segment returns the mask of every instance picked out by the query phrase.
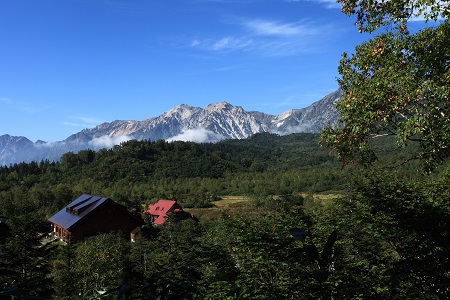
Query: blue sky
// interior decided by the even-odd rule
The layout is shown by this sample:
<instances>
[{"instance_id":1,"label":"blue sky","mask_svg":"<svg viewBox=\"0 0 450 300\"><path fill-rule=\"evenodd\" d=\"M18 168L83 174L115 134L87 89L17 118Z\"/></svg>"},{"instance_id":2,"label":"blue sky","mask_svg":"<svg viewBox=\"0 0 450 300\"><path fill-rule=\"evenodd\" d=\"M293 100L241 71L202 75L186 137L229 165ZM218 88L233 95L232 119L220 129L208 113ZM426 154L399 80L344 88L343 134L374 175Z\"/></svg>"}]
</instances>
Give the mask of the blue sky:
<instances>
[{"instance_id":1,"label":"blue sky","mask_svg":"<svg viewBox=\"0 0 450 300\"><path fill-rule=\"evenodd\" d=\"M305 107L337 89L337 69L342 52L352 52L355 46L368 39L368 35L359 34L353 23L355 19L342 14L339 6L332 1L319 0L122 0L0 0L0 133L27 137L32 140L59 141L83 129L115 120L142 120L159 115L182 103L200 107L223 100L246 109L278 114L289 109Z\"/></svg>"}]
</instances>

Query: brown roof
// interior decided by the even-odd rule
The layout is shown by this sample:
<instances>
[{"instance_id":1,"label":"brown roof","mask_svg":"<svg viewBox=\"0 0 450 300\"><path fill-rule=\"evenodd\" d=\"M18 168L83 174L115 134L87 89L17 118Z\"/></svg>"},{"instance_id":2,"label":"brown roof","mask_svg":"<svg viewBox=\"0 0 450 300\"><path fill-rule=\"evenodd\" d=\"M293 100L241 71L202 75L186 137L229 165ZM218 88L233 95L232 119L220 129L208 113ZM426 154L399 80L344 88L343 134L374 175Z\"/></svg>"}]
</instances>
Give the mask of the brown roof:
<instances>
[{"instance_id":1,"label":"brown roof","mask_svg":"<svg viewBox=\"0 0 450 300\"><path fill-rule=\"evenodd\" d=\"M48 220L53 223L58 225L67 230L104 203L110 199L104 197L84 194L79 197L73 201L50 218Z\"/></svg>"},{"instance_id":2,"label":"brown roof","mask_svg":"<svg viewBox=\"0 0 450 300\"><path fill-rule=\"evenodd\" d=\"M98 209L105 204L110 202L114 203L118 207L120 208L127 214L131 216L133 215L123 206L106 197L84 194L79 197L70 203L64 208L48 219L51 222L67 230L69 230L75 225L85 218L90 214ZM136 219L139 224L141 222Z\"/></svg>"}]
</instances>

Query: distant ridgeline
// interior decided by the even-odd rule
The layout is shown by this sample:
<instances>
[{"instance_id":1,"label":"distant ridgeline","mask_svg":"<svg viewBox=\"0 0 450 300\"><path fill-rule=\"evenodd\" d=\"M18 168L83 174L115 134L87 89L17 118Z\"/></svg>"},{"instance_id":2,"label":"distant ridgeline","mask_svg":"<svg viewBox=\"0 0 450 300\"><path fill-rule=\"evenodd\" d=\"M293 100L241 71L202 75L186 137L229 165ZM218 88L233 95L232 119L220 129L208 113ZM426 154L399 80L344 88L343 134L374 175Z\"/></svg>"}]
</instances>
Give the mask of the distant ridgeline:
<instances>
[{"instance_id":1,"label":"distant ridgeline","mask_svg":"<svg viewBox=\"0 0 450 300\"><path fill-rule=\"evenodd\" d=\"M0 165L8 165L16 163L46 160L58 161L64 153L90 149L97 150L114 146L128 140L164 140L171 141L175 140L190 141L201 143L216 142L226 139L246 139L257 133L269 132L284 135L295 133L318 133L328 124L337 124L337 112L334 106L335 102L343 93L339 90L305 108L289 110L277 116L254 111L247 112L241 107L222 102L209 105L203 108L180 105L156 117L140 121L116 121L101 124L93 128L85 129L68 137L63 141L48 143L40 140L34 143L25 137L11 136L7 134L0 136Z\"/></svg>"}]
</instances>

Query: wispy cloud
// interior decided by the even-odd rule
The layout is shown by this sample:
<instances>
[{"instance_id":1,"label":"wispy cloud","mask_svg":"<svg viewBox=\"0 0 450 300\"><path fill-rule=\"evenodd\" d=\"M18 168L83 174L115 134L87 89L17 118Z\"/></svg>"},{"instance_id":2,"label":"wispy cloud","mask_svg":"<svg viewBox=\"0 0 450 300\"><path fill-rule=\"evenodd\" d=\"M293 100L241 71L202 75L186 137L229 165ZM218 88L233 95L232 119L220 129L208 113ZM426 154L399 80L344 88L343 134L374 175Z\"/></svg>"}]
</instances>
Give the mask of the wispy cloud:
<instances>
[{"instance_id":1,"label":"wispy cloud","mask_svg":"<svg viewBox=\"0 0 450 300\"><path fill-rule=\"evenodd\" d=\"M316 2L325 6L326 8L331 9L335 9L339 8L339 10L342 6L342 4L337 2L336 0L285 0L288 2L298 2L305 1Z\"/></svg>"},{"instance_id":2,"label":"wispy cloud","mask_svg":"<svg viewBox=\"0 0 450 300\"><path fill-rule=\"evenodd\" d=\"M85 123L87 123L93 125L93 124L98 125L104 122L104 121L97 119L89 117L85 117L79 116L73 118L78 119L84 122Z\"/></svg>"},{"instance_id":3,"label":"wispy cloud","mask_svg":"<svg viewBox=\"0 0 450 300\"><path fill-rule=\"evenodd\" d=\"M248 29L254 34L259 35L290 37L298 36L313 35L318 34L317 28L316 26L312 26L307 23L298 22L296 23L284 23L272 21L262 20L252 20L244 22L244 26Z\"/></svg>"},{"instance_id":4,"label":"wispy cloud","mask_svg":"<svg viewBox=\"0 0 450 300\"><path fill-rule=\"evenodd\" d=\"M205 40L196 39L190 43L190 46L195 48L218 53L229 53L241 51L247 51L252 48L253 41L251 39L244 37L240 37L227 36L216 39L203 39Z\"/></svg>"},{"instance_id":5,"label":"wispy cloud","mask_svg":"<svg viewBox=\"0 0 450 300\"><path fill-rule=\"evenodd\" d=\"M242 49L246 49L252 45L252 41L251 39L243 38L239 38L227 36L228 37L224 37L219 40L215 41L211 46L212 49L216 51L238 51Z\"/></svg>"},{"instance_id":6,"label":"wispy cloud","mask_svg":"<svg viewBox=\"0 0 450 300\"><path fill-rule=\"evenodd\" d=\"M63 125L74 127L82 127L85 125L83 124L77 123L67 122L65 121L60 123Z\"/></svg>"},{"instance_id":7,"label":"wispy cloud","mask_svg":"<svg viewBox=\"0 0 450 300\"><path fill-rule=\"evenodd\" d=\"M258 1L259 0L190 0L190 2L195 3L250 3Z\"/></svg>"},{"instance_id":8,"label":"wispy cloud","mask_svg":"<svg viewBox=\"0 0 450 300\"><path fill-rule=\"evenodd\" d=\"M214 73L221 73L225 72L234 71L238 69L241 69L240 66L234 65L229 65L231 66L226 66L208 69L196 71L191 73L193 75L207 74Z\"/></svg>"},{"instance_id":9,"label":"wispy cloud","mask_svg":"<svg viewBox=\"0 0 450 300\"><path fill-rule=\"evenodd\" d=\"M103 121L96 119L88 117L78 116L74 116L69 118L74 121L64 121L60 123L63 125L73 127L78 127L85 128L94 127L102 123L103 123Z\"/></svg>"},{"instance_id":10,"label":"wispy cloud","mask_svg":"<svg viewBox=\"0 0 450 300\"><path fill-rule=\"evenodd\" d=\"M238 68L237 66L224 66L226 67L222 67L216 68L211 70L211 72L225 72L234 70Z\"/></svg>"},{"instance_id":11,"label":"wispy cloud","mask_svg":"<svg viewBox=\"0 0 450 300\"><path fill-rule=\"evenodd\" d=\"M189 46L193 48L213 53L226 54L241 52L256 54L264 56L291 56L303 53L320 51L321 46L319 41L327 39L325 32L338 32L330 30L331 25L321 25L315 22L304 20L296 22L284 22L269 20L254 19L250 20L241 20L233 25L238 25L238 30L235 34L214 38L206 38L204 39L196 38L190 41Z\"/></svg>"}]
</instances>

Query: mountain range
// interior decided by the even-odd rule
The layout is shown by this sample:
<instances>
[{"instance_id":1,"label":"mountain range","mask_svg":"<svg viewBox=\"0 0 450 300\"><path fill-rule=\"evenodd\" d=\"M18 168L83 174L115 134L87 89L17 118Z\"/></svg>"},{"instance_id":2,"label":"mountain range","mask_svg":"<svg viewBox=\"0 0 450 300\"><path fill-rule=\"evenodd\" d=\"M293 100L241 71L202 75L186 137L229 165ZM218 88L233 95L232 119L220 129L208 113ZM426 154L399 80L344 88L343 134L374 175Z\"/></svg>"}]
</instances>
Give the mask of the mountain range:
<instances>
[{"instance_id":1,"label":"mountain range","mask_svg":"<svg viewBox=\"0 0 450 300\"><path fill-rule=\"evenodd\" d=\"M70 151L75 153L84 149L94 149L109 148L120 143L131 139L142 140L178 140L200 142L217 142L224 139L244 139L257 133L268 132L284 135L292 133L305 132L316 133L321 131L327 124L336 125L338 118L338 113L333 103L342 96L342 91L338 90L305 108L289 110L278 115L272 115L254 111L245 111L241 106L234 106L226 102L220 102L208 105L204 108L194 107L184 104L178 106L156 117L140 121L129 121L119 120L103 123L93 128L85 129L68 137L63 141L49 143L40 140L33 142L25 137L11 136L7 134L0 136L0 165L8 165L23 162L39 161L47 159L51 161L58 161L63 154Z\"/></svg>"}]
</instances>

